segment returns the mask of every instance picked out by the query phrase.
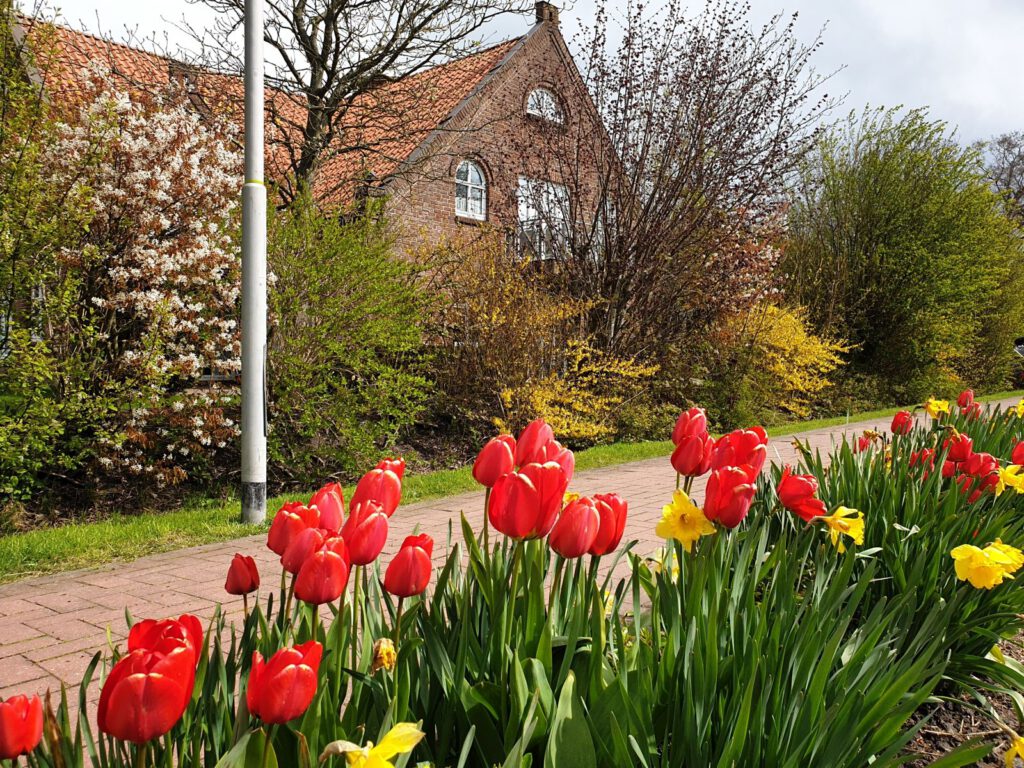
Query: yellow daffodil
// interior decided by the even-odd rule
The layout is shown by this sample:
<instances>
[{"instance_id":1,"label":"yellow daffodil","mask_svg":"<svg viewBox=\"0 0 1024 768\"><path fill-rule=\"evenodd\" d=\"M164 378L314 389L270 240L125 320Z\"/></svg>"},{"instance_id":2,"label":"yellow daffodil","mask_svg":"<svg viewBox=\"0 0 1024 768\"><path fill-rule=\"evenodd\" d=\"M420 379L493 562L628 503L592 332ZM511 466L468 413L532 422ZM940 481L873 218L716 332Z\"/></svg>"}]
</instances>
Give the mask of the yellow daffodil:
<instances>
[{"instance_id":1,"label":"yellow daffodil","mask_svg":"<svg viewBox=\"0 0 1024 768\"><path fill-rule=\"evenodd\" d=\"M1022 467L1018 465L1012 465L999 468L999 479L995 489L995 495L1000 495L1009 488L1013 488L1018 494L1024 494L1024 474L1022 474Z\"/></svg>"},{"instance_id":2,"label":"yellow daffodil","mask_svg":"<svg viewBox=\"0 0 1024 768\"><path fill-rule=\"evenodd\" d=\"M864 541L864 520L863 513L857 510L841 506L831 515L822 517L821 520L828 526L831 540L841 554L845 551L845 546L842 540L842 535L850 536L856 545L862 545Z\"/></svg>"},{"instance_id":3,"label":"yellow daffodil","mask_svg":"<svg viewBox=\"0 0 1024 768\"><path fill-rule=\"evenodd\" d=\"M950 414L950 408L949 401L945 400L939 400L933 397L929 397L924 406L926 413L933 418L938 418L941 413Z\"/></svg>"},{"instance_id":4,"label":"yellow daffodil","mask_svg":"<svg viewBox=\"0 0 1024 768\"><path fill-rule=\"evenodd\" d=\"M656 528L656 535L666 539L674 539L682 543L688 552L692 550L693 543L703 536L715 533L715 529L711 522L706 518L702 510L690 500L687 494L681 490L676 490L673 495L672 503L663 507L663 516Z\"/></svg>"},{"instance_id":5,"label":"yellow daffodil","mask_svg":"<svg viewBox=\"0 0 1024 768\"><path fill-rule=\"evenodd\" d=\"M563 497L563 508L573 502L581 498L581 494L574 492L566 492Z\"/></svg>"},{"instance_id":6,"label":"yellow daffodil","mask_svg":"<svg viewBox=\"0 0 1024 768\"><path fill-rule=\"evenodd\" d=\"M985 549L997 551L1007 558L1009 562L1007 569L1010 574L1014 573L1024 565L1024 553L1020 550L1009 545L1002 543L1000 539L997 539Z\"/></svg>"},{"instance_id":7,"label":"yellow daffodil","mask_svg":"<svg viewBox=\"0 0 1024 768\"><path fill-rule=\"evenodd\" d=\"M1011 745L1005 753L1004 758L1006 768L1014 768L1016 758L1020 758L1024 762L1024 739L1018 735L1014 734Z\"/></svg>"},{"instance_id":8,"label":"yellow daffodil","mask_svg":"<svg viewBox=\"0 0 1024 768\"><path fill-rule=\"evenodd\" d=\"M962 545L955 548L950 553L954 560L957 577L961 580L968 581L976 588L992 589L1002 583L1005 578L1009 577L1024 564L1024 556L1020 551L997 540L984 549L971 545Z\"/></svg>"},{"instance_id":9,"label":"yellow daffodil","mask_svg":"<svg viewBox=\"0 0 1024 768\"><path fill-rule=\"evenodd\" d=\"M390 672L395 669L397 658L397 653L393 641L388 638L380 638L373 644L373 656L371 668L371 673L375 673L382 668Z\"/></svg>"},{"instance_id":10,"label":"yellow daffodil","mask_svg":"<svg viewBox=\"0 0 1024 768\"><path fill-rule=\"evenodd\" d=\"M364 746L345 741L336 741L329 744L320 756L321 764L333 756L344 755L348 766L352 768L395 768L390 759L399 754L410 752L425 735L415 723L399 723L390 730L376 746L370 741Z\"/></svg>"},{"instance_id":11,"label":"yellow daffodil","mask_svg":"<svg viewBox=\"0 0 1024 768\"><path fill-rule=\"evenodd\" d=\"M1015 413L1018 418L1024 418L1024 399L1023 397L1015 407L1011 407L1010 411Z\"/></svg>"}]
</instances>

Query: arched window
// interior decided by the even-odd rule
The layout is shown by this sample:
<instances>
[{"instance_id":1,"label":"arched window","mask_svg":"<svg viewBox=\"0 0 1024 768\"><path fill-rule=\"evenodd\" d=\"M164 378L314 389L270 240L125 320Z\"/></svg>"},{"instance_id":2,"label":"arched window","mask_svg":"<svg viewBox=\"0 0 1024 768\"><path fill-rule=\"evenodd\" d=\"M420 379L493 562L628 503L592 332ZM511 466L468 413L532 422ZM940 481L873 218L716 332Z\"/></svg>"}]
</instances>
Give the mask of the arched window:
<instances>
[{"instance_id":1,"label":"arched window","mask_svg":"<svg viewBox=\"0 0 1024 768\"><path fill-rule=\"evenodd\" d=\"M545 120L561 124L564 120L563 113L558 99L553 92L545 88L537 88L530 93L527 102L527 113Z\"/></svg>"},{"instance_id":2,"label":"arched window","mask_svg":"<svg viewBox=\"0 0 1024 768\"><path fill-rule=\"evenodd\" d=\"M487 204L486 180L480 166L471 160L463 160L459 165L456 172L456 214L465 217L480 220L486 219Z\"/></svg>"}]
</instances>

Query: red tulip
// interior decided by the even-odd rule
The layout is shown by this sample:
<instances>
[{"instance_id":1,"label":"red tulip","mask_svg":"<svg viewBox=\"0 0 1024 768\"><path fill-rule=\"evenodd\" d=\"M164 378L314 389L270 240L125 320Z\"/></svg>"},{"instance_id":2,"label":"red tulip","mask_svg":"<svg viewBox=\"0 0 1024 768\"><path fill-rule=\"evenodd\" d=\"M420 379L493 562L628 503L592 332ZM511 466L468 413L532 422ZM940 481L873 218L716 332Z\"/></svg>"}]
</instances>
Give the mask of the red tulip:
<instances>
[{"instance_id":1,"label":"red tulip","mask_svg":"<svg viewBox=\"0 0 1024 768\"><path fill-rule=\"evenodd\" d=\"M573 559L587 553L595 541L601 527L601 519L594 502L586 497L580 497L567 505L560 514L549 535L549 544L552 549L564 558Z\"/></svg>"},{"instance_id":2,"label":"red tulip","mask_svg":"<svg viewBox=\"0 0 1024 768\"><path fill-rule=\"evenodd\" d=\"M326 531L316 528L310 528L302 531L294 538L281 558L281 562L285 571L294 575L298 573L305 561L323 546Z\"/></svg>"},{"instance_id":3,"label":"red tulip","mask_svg":"<svg viewBox=\"0 0 1024 768\"><path fill-rule=\"evenodd\" d=\"M428 585L432 569L431 561L433 541L429 535L422 534L406 538L385 572L384 587L390 593L399 597L408 597L422 593Z\"/></svg>"},{"instance_id":4,"label":"red tulip","mask_svg":"<svg viewBox=\"0 0 1024 768\"><path fill-rule=\"evenodd\" d=\"M746 516L752 503L756 488L757 471L751 464L738 467L725 467L712 470L705 492L704 514L710 521L718 521L727 528L735 528Z\"/></svg>"},{"instance_id":5,"label":"red tulip","mask_svg":"<svg viewBox=\"0 0 1024 768\"><path fill-rule=\"evenodd\" d=\"M317 526L335 533L341 528L344 518L344 502L342 486L336 481L325 485L312 496L309 503L310 508L315 506L319 513L319 521Z\"/></svg>"},{"instance_id":6,"label":"red tulip","mask_svg":"<svg viewBox=\"0 0 1024 768\"><path fill-rule=\"evenodd\" d=\"M930 469L934 467L935 459L935 450L926 448L911 453L909 459L909 467L914 467L920 465Z\"/></svg>"},{"instance_id":7,"label":"red tulip","mask_svg":"<svg viewBox=\"0 0 1024 768\"><path fill-rule=\"evenodd\" d=\"M810 522L813 518L825 515L827 511L824 502L817 498L818 482L814 476L809 474L793 474L787 465L783 472L777 489L780 501L784 507L805 521Z\"/></svg>"},{"instance_id":8,"label":"red tulip","mask_svg":"<svg viewBox=\"0 0 1024 768\"><path fill-rule=\"evenodd\" d=\"M515 464L520 467L533 463L545 463L547 445L555 440L552 428L542 419L538 419L527 425L521 433L516 443L515 452Z\"/></svg>"},{"instance_id":9,"label":"red tulip","mask_svg":"<svg viewBox=\"0 0 1024 768\"><path fill-rule=\"evenodd\" d=\"M297 575L294 590L295 597L309 604L318 605L338 600L346 589L349 577L350 565L344 539L336 536L326 540L322 548L312 554L302 565Z\"/></svg>"},{"instance_id":10,"label":"red tulip","mask_svg":"<svg viewBox=\"0 0 1024 768\"><path fill-rule=\"evenodd\" d=\"M366 565L376 560L385 545L388 534L388 518L380 504L373 500L357 506L353 506L342 530L342 535L348 548L349 560L352 565Z\"/></svg>"},{"instance_id":11,"label":"red tulip","mask_svg":"<svg viewBox=\"0 0 1024 768\"><path fill-rule=\"evenodd\" d=\"M308 507L298 502L288 502L277 512L272 522L268 535L267 545L275 553L282 556L293 538L302 530L319 527L319 521L320 515L317 509Z\"/></svg>"},{"instance_id":12,"label":"red tulip","mask_svg":"<svg viewBox=\"0 0 1024 768\"><path fill-rule=\"evenodd\" d=\"M573 452L563 446L556 440L552 440L546 447L544 453L545 459L539 463L553 462L559 465L562 469L566 477L566 482L571 483L574 474L575 464L575 460Z\"/></svg>"},{"instance_id":13,"label":"red tulip","mask_svg":"<svg viewBox=\"0 0 1024 768\"><path fill-rule=\"evenodd\" d=\"M268 724L283 724L295 719L307 710L316 693L318 672L323 650L317 641L310 641L301 645L279 650L266 662L258 651L254 653L246 694L249 712Z\"/></svg>"},{"instance_id":14,"label":"red tulip","mask_svg":"<svg viewBox=\"0 0 1024 768\"><path fill-rule=\"evenodd\" d=\"M0 699L0 760L16 760L20 755L32 752L41 740L43 721L42 705L38 696L17 695L5 700Z\"/></svg>"},{"instance_id":15,"label":"red tulip","mask_svg":"<svg viewBox=\"0 0 1024 768\"><path fill-rule=\"evenodd\" d=\"M903 410L896 413L893 418L891 426L891 432L895 434L905 435L910 433L914 425L914 418L910 411Z\"/></svg>"},{"instance_id":16,"label":"red tulip","mask_svg":"<svg viewBox=\"0 0 1024 768\"><path fill-rule=\"evenodd\" d=\"M760 472L766 460L768 437L764 429L758 426L747 430L736 430L721 437L715 442L712 452L711 463L711 469L749 465L754 469L755 475Z\"/></svg>"},{"instance_id":17,"label":"red tulip","mask_svg":"<svg viewBox=\"0 0 1024 768\"><path fill-rule=\"evenodd\" d=\"M259 573L254 558L236 553L230 564L225 585L225 591L232 595L245 595L258 590L260 583Z\"/></svg>"},{"instance_id":18,"label":"red tulip","mask_svg":"<svg viewBox=\"0 0 1024 768\"><path fill-rule=\"evenodd\" d=\"M985 477L998 473L999 463L997 459L990 454L982 452L983 453L972 453L961 465L961 470L974 477Z\"/></svg>"},{"instance_id":19,"label":"red tulip","mask_svg":"<svg viewBox=\"0 0 1024 768\"><path fill-rule=\"evenodd\" d=\"M983 410L982 404L976 400L971 405L961 410L968 420L975 421L981 417Z\"/></svg>"},{"instance_id":20,"label":"red tulip","mask_svg":"<svg viewBox=\"0 0 1024 768\"><path fill-rule=\"evenodd\" d=\"M561 467L557 463L549 462L544 464L529 464L500 478L493 488L488 507L489 520L496 529L513 539L530 539L544 537L549 533L561 508L568 482Z\"/></svg>"},{"instance_id":21,"label":"red tulip","mask_svg":"<svg viewBox=\"0 0 1024 768\"><path fill-rule=\"evenodd\" d=\"M98 724L101 731L122 740L140 744L164 735L180 720L191 699L195 676L195 656L182 641L166 652L153 651L142 648L130 652L113 667L102 687L98 708Z\"/></svg>"},{"instance_id":22,"label":"red tulip","mask_svg":"<svg viewBox=\"0 0 1024 768\"><path fill-rule=\"evenodd\" d=\"M712 453L715 445L714 441L708 434L701 435L683 435L677 443L670 460L673 467L679 475L689 477L698 477L708 472L711 466Z\"/></svg>"},{"instance_id":23,"label":"red tulip","mask_svg":"<svg viewBox=\"0 0 1024 768\"><path fill-rule=\"evenodd\" d=\"M1012 463L1016 465L1024 465L1024 440L1016 444L1012 451L1011 458Z\"/></svg>"},{"instance_id":24,"label":"red tulip","mask_svg":"<svg viewBox=\"0 0 1024 768\"><path fill-rule=\"evenodd\" d=\"M127 643L128 651L143 650L166 653L178 643L184 644L198 661L203 648L203 633L201 621L195 615L183 614L179 618L159 620L148 619L135 623L130 629Z\"/></svg>"},{"instance_id":25,"label":"red tulip","mask_svg":"<svg viewBox=\"0 0 1024 768\"><path fill-rule=\"evenodd\" d=\"M678 446L684 437L702 437L707 436L707 421L706 414L703 408L693 407L681 413L676 422L671 438L673 443Z\"/></svg>"},{"instance_id":26,"label":"red tulip","mask_svg":"<svg viewBox=\"0 0 1024 768\"><path fill-rule=\"evenodd\" d=\"M350 508L371 501L377 502L389 518L393 515L400 502L401 496L401 480L395 472L389 469L374 468L364 475L358 483L350 503Z\"/></svg>"},{"instance_id":27,"label":"red tulip","mask_svg":"<svg viewBox=\"0 0 1024 768\"><path fill-rule=\"evenodd\" d=\"M598 494L593 497L600 519L600 527L597 535L589 550L590 554L600 556L607 554L616 549L622 538L627 517L628 505L617 493Z\"/></svg>"},{"instance_id":28,"label":"red tulip","mask_svg":"<svg viewBox=\"0 0 1024 768\"><path fill-rule=\"evenodd\" d=\"M472 469L472 475L477 482L488 488L492 488L501 476L513 470L516 445L515 438L510 435L500 435L488 441L478 455Z\"/></svg>"},{"instance_id":29,"label":"red tulip","mask_svg":"<svg viewBox=\"0 0 1024 768\"><path fill-rule=\"evenodd\" d=\"M975 401L975 396L972 389L966 389L958 395L957 404L962 409L966 409L972 406Z\"/></svg>"},{"instance_id":30,"label":"red tulip","mask_svg":"<svg viewBox=\"0 0 1024 768\"><path fill-rule=\"evenodd\" d=\"M973 455L973 440L967 435L959 432L955 432L943 442L943 447L947 449L947 459L957 463L966 461Z\"/></svg>"},{"instance_id":31,"label":"red tulip","mask_svg":"<svg viewBox=\"0 0 1024 768\"><path fill-rule=\"evenodd\" d=\"M946 459L943 464L941 471L942 477L946 479L952 478L957 473L957 464Z\"/></svg>"},{"instance_id":32,"label":"red tulip","mask_svg":"<svg viewBox=\"0 0 1024 768\"><path fill-rule=\"evenodd\" d=\"M400 482L404 479L404 473L406 465L404 458L386 458L380 461L375 468L385 471L391 471L397 476Z\"/></svg>"}]
</instances>

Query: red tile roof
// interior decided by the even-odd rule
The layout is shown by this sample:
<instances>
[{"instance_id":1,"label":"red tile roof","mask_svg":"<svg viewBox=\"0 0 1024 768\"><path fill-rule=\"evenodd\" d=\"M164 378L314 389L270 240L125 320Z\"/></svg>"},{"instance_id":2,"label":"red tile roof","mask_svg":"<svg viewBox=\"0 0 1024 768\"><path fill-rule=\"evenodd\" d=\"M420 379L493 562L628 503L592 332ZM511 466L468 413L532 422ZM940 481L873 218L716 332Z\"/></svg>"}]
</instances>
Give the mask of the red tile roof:
<instances>
[{"instance_id":1,"label":"red tile roof","mask_svg":"<svg viewBox=\"0 0 1024 768\"><path fill-rule=\"evenodd\" d=\"M396 172L420 146L508 55L519 39L513 39L395 81L383 83L357 98L343 117L336 143L338 150L328 155L319 171L313 192L321 202L341 207L351 201L355 186L370 173L379 181ZM173 79L186 77L198 97L197 106L214 114L226 112L241 127L243 85L240 77L190 68L167 57L106 40L65 27L28 21L26 25L35 58L33 63L47 91L65 105L79 104L86 95L91 68L97 66L111 72L129 90L157 90L167 87ZM267 122L267 173L269 180L286 183L290 154L298 151L298 139L305 121L305 104L301 96L268 88L266 98ZM52 44L42 38L52 34Z\"/></svg>"}]
</instances>

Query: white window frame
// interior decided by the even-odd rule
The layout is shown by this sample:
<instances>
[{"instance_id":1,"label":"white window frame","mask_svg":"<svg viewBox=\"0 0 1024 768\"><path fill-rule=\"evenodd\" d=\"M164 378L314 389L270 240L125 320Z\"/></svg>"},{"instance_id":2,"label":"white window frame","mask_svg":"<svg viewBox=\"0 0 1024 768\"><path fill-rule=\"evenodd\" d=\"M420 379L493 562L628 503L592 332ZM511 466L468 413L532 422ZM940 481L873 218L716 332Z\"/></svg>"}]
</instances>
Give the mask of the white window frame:
<instances>
[{"instance_id":1,"label":"white window frame","mask_svg":"<svg viewBox=\"0 0 1024 768\"><path fill-rule=\"evenodd\" d=\"M569 194L566 186L547 180L532 179L520 176L517 193L519 232L519 249L521 253L531 252L536 260L545 261L558 258L558 246L568 240L568 228L571 215Z\"/></svg>"},{"instance_id":2,"label":"white window frame","mask_svg":"<svg viewBox=\"0 0 1024 768\"><path fill-rule=\"evenodd\" d=\"M483 221L487 219L487 183L486 176L480 164L473 160L465 159L458 164L455 175L455 212L458 217Z\"/></svg>"},{"instance_id":3,"label":"white window frame","mask_svg":"<svg viewBox=\"0 0 1024 768\"><path fill-rule=\"evenodd\" d=\"M555 93L546 87L537 87L530 92L527 99L527 114L557 124L564 124L564 113L559 99Z\"/></svg>"}]
</instances>

